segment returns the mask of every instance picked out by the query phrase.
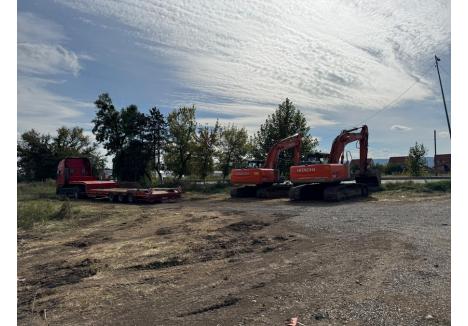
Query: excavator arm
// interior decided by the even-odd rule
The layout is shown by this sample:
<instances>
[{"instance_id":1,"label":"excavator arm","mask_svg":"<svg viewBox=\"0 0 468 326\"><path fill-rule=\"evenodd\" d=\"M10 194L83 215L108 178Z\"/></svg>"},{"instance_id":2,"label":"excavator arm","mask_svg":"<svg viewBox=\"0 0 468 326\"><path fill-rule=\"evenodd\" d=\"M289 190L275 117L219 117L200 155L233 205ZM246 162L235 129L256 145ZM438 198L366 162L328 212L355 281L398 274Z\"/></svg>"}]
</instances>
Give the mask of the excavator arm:
<instances>
[{"instance_id":1,"label":"excavator arm","mask_svg":"<svg viewBox=\"0 0 468 326\"><path fill-rule=\"evenodd\" d=\"M276 169L278 162L280 153L284 151L289 149L294 148L293 163L294 165L298 165L300 161L300 153L302 141L302 135L298 133L281 140L272 147L268 153L265 163L264 168L272 169Z\"/></svg>"},{"instance_id":2,"label":"excavator arm","mask_svg":"<svg viewBox=\"0 0 468 326\"><path fill-rule=\"evenodd\" d=\"M329 158L329 163L340 163L340 158L344 153L345 146L350 143L355 141L359 141L360 147L360 173L365 174L367 170L368 141L368 128L366 124L361 127L359 127L348 130L343 130L335 139L332 145ZM360 132L354 132L360 129Z\"/></svg>"}]
</instances>

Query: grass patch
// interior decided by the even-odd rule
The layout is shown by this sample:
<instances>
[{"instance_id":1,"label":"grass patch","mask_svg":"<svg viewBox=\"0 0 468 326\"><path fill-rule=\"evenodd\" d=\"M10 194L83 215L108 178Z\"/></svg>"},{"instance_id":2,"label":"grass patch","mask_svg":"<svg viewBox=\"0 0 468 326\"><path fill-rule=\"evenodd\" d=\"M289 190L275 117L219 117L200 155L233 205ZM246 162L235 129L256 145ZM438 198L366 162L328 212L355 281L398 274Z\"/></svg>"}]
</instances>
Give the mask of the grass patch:
<instances>
[{"instance_id":1,"label":"grass patch","mask_svg":"<svg viewBox=\"0 0 468 326\"><path fill-rule=\"evenodd\" d=\"M17 186L17 225L19 228L28 229L32 228L36 224L44 224L49 221L54 220L61 220L70 219L77 216L80 210L72 206L71 202L67 199L63 200L58 200L55 193L55 184L53 180L42 182L20 183Z\"/></svg>"},{"instance_id":2,"label":"grass patch","mask_svg":"<svg viewBox=\"0 0 468 326\"><path fill-rule=\"evenodd\" d=\"M55 180L48 180L44 182L39 182L17 183L17 198L18 202L21 201L25 201L39 199L56 199L55 190Z\"/></svg>"},{"instance_id":3,"label":"grass patch","mask_svg":"<svg viewBox=\"0 0 468 326\"><path fill-rule=\"evenodd\" d=\"M416 183L412 181L402 182L386 183L381 185L381 191L403 191L407 192L428 193L435 193L437 192L442 193L446 193L451 192L451 180L444 180L442 181L427 182L421 183Z\"/></svg>"},{"instance_id":4,"label":"grass patch","mask_svg":"<svg viewBox=\"0 0 468 326\"><path fill-rule=\"evenodd\" d=\"M62 220L71 218L76 211L72 210L71 205L69 201L57 202L46 200L35 200L28 202L18 202L17 207L17 221L18 227L28 229L26 228L31 228L37 223L43 224L51 220Z\"/></svg>"}]
</instances>

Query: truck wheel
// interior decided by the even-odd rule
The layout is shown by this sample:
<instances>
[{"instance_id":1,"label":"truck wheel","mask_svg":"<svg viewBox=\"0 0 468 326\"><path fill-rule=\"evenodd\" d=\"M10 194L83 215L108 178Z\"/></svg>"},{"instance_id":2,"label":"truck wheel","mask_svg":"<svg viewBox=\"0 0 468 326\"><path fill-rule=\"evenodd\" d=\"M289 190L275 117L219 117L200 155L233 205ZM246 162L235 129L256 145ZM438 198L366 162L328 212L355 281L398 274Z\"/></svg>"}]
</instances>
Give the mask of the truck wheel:
<instances>
[{"instance_id":1,"label":"truck wheel","mask_svg":"<svg viewBox=\"0 0 468 326\"><path fill-rule=\"evenodd\" d=\"M73 194L73 198L76 200L78 200L80 198L79 193L79 189L76 189Z\"/></svg>"},{"instance_id":2,"label":"truck wheel","mask_svg":"<svg viewBox=\"0 0 468 326\"><path fill-rule=\"evenodd\" d=\"M129 194L127 198L128 202L128 203L133 204L134 202L134 198L132 194Z\"/></svg>"},{"instance_id":3,"label":"truck wheel","mask_svg":"<svg viewBox=\"0 0 468 326\"><path fill-rule=\"evenodd\" d=\"M120 194L118 196L118 201L121 203L125 202L125 196Z\"/></svg>"},{"instance_id":4,"label":"truck wheel","mask_svg":"<svg viewBox=\"0 0 468 326\"><path fill-rule=\"evenodd\" d=\"M109 194L108 197L110 202L115 202L115 198L114 194Z\"/></svg>"}]
</instances>

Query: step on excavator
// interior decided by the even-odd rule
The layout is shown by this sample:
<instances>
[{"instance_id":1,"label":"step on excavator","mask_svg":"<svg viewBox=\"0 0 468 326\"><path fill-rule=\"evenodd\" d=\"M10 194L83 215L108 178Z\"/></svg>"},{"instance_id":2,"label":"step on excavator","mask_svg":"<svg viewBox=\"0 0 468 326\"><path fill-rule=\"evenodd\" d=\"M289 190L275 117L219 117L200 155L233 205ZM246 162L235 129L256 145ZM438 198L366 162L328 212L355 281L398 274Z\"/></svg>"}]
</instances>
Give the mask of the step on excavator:
<instances>
[{"instance_id":1,"label":"step on excavator","mask_svg":"<svg viewBox=\"0 0 468 326\"><path fill-rule=\"evenodd\" d=\"M290 166L290 181L295 185L289 189L289 196L290 200L314 200L339 201L354 197L364 197L368 196L369 188L376 188L380 186L380 175L378 171L369 168L367 159L368 151L368 128L366 124L362 126L348 130L343 130L334 140L328 158L328 162L324 163L296 165ZM355 182L349 182L353 179L350 172L350 167L348 163L343 163L345 154L344 150L346 145L355 141L359 142L360 155L359 164L359 172L354 176Z\"/></svg>"},{"instance_id":2,"label":"step on excavator","mask_svg":"<svg viewBox=\"0 0 468 326\"><path fill-rule=\"evenodd\" d=\"M262 167L262 161L249 161L246 168L232 169L230 181L233 187L231 190L231 197L246 197L269 198L274 198L287 197L290 188L292 184L281 182L279 172L277 168L280 152L294 148L293 161L294 166L300 164L300 154L302 141L302 137L299 133L278 141L269 151L265 162Z\"/></svg>"}]
</instances>

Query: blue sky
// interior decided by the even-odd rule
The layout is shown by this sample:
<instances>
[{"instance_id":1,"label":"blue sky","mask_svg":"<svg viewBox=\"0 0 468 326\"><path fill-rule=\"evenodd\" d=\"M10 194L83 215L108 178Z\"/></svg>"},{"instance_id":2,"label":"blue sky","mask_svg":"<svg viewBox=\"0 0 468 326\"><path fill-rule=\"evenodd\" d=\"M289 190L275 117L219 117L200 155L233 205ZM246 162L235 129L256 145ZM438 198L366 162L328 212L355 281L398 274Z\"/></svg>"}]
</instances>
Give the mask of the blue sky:
<instances>
[{"instance_id":1,"label":"blue sky","mask_svg":"<svg viewBox=\"0 0 468 326\"><path fill-rule=\"evenodd\" d=\"M334 137L343 129L352 127L365 121L370 129L370 155L375 158L406 154L415 141L423 142L433 154L433 129L438 130L438 153L450 153L450 142L433 57L436 53L441 59L441 75L450 111L450 3L446 1L287 1L258 2L254 1L193 1L183 4L179 1L139 1L43 0L45 1L18 1L18 133L32 128L51 133L60 126L81 126L90 134L94 112L93 102L101 92L109 92L115 104L120 108L135 103L143 112L156 105L165 113L181 105L196 105L198 122L212 124L218 117L223 124L233 122L253 133L284 98L289 97L306 116L312 128L311 134L319 138L321 150L328 151ZM395 104L383 111L377 111L397 99L409 86L413 86ZM353 157L357 157L355 146L351 145Z\"/></svg>"}]
</instances>

